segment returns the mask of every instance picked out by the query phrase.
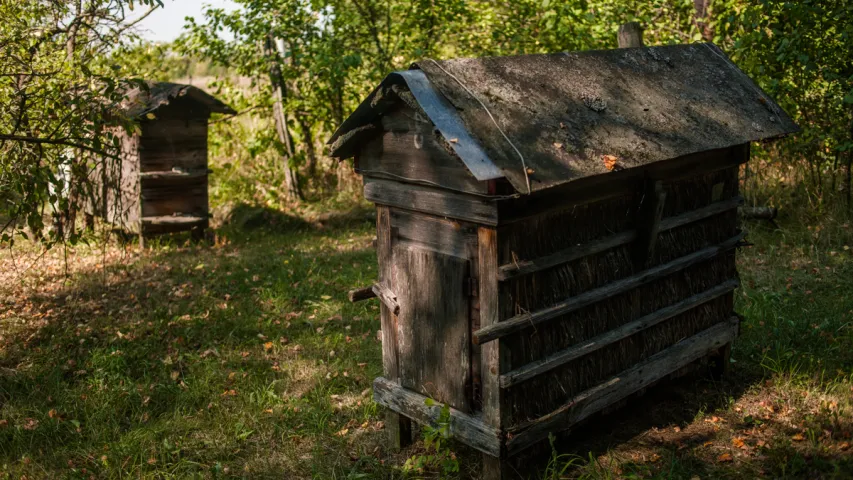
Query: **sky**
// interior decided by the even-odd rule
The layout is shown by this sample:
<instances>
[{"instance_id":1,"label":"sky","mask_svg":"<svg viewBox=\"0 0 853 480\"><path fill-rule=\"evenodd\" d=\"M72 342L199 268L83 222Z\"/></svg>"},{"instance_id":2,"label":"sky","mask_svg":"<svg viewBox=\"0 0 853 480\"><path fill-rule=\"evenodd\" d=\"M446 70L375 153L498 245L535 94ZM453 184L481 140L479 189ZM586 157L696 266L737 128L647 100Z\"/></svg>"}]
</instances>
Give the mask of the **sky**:
<instances>
[{"instance_id":1,"label":"sky","mask_svg":"<svg viewBox=\"0 0 853 480\"><path fill-rule=\"evenodd\" d=\"M164 8L159 9L139 23L139 30L143 37L151 41L164 42L172 41L182 33L185 17L190 16L195 17L198 21L202 16L203 6L208 5L229 9L236 9L235 4L230 0L163 0ZM137 15L145 12L137 8Z\"/></svg>"}]
</instances>

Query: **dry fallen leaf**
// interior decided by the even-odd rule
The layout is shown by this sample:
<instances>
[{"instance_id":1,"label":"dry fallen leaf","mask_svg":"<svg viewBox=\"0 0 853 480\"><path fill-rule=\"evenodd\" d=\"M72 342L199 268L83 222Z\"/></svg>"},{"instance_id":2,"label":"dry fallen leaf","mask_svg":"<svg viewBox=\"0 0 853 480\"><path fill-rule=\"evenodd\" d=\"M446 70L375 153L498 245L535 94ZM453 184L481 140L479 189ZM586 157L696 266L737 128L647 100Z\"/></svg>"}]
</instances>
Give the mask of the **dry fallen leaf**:
<instances>
[{"instance_id":1,"label":"dry fallen leaf","mask_svg":"<svg viewBox=\"0 0 853 480\"><path fill-rule=\"evenodd\" d=\"M265 351L269 351L272 349L273 345L273 343L271 342L267 342L263 344Z\"/></svg>"},{"instance_id":2,"label":"dry fallen leaf","mask_svg":"<svg viewBox=\"0 0 853 480\"><path fill-rule=\"evenodd\" d=\"M797 433L790 438L793 440L799 442L799 441L803 441L805 438L803 434L801 433Z\"/></svg>"},{"instance_id":3,"label":"dry fallen leaf","mask_svg":"<svg viewBox=\"0 0 853 480\"><path fill-rule=\"evenodd\" d=\"M733 456L729 453L723 453L717 457L717 461L722 462L732 462L733 460Z\"/></svg>"},{"instance_id":4,"label":"dry fallen leaf","mask_svg":"<svg viewBox=\"0 0 853 480\"><path fill-rule=\"evenodd\" d=\"M623 169L618 165L618 157L611 155L603 155L602 158L605 168L609 171L619 170Z\"/></svg>"},{"instance_id":5,"label":"dry fallen leaf","mask_svg":"<svg viewBox=\"0 0 853 480\"><path fill-rule=\"evenodd\" d=\"M736 437L732 439L732 445L738 448L740 448L744 447L745 443L742 437Z\"/></svg>"}]
</instances>

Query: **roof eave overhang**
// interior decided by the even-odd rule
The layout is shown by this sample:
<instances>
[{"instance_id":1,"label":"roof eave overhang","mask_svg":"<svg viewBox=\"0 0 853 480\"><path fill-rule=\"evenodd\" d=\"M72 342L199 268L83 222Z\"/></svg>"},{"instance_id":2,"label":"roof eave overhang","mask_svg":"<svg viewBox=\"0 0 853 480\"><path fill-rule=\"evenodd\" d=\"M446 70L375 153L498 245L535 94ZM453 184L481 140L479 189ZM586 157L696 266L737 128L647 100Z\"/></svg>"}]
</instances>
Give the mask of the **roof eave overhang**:
<instances>
[{"instance_id":1,"label":"roof eave overhang","mask_svg":"<svg viewBox=\"0 0 853 480\"><path fill-rule=\"evenodd\" d=\"M436 89L432 85L424 72L418 69L411 70L394 72L386 77L380 85L363 101L352 115L341 125L328 142L331 147L331 155L341 159L348 158L354 155L359 145L366 136L353 133L366 133L371 136L373 131L369 125L376 125L378 119L384 112L373 107L374 99L381 90L392 85L405 85L448 144L478 181L485 181L506 177L488 156L476 139L472 137L453 105Z\"/></svg>"}]
</instances>

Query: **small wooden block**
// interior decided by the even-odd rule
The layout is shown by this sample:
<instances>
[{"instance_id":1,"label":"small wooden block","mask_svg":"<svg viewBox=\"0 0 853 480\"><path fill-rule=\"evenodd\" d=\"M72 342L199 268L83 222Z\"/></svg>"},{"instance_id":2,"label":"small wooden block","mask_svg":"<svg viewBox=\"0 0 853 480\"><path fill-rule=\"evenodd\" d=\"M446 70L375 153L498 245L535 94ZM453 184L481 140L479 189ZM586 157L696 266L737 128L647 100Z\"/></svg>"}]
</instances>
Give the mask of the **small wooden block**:
<instances>
[{"instance_id":1,"label":"small wooden block","mask_svg":"<svg viewBox=\"0 0 853 480\"><path fill-rule=\"evenodd\" d=\"M408 446L412 443L412 420L400 414L388 409L385 415L385 426L388 437L388 443L389 447L392 451L397 452Z\"/></svg>"}]
</instances>

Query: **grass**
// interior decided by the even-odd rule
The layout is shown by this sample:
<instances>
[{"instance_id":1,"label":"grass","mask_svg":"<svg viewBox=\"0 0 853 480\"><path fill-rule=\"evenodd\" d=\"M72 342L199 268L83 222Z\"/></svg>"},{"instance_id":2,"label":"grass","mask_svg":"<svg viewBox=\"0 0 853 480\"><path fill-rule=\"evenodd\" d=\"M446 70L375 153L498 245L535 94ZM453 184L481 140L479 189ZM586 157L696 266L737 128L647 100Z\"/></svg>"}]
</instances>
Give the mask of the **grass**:
<instances>
[{"instance_id":1,"label":"grass","mask_svg":"<svg viewBox=\"0 0 853 480\"><path fill-rule=\"evenodd\" d=\"M423 451L422 443L396 455L385 450L381 410L371 401L370 382L382 373L377 302L346 303L346 291L374 280L373 228L366 209L358 207L344 215L323 215L321 223L271 210L237 209L212 246L187 245L180 237L165 240L145 252L112 244L43 253L28 245L0 254L0 470L8 478L261 478L380 479L407 477L401 469L408 457ZM742 251L739 260L743 286L738 292L737 308L745 317L729 374L721 383L692 377L651 391L628 408L601 419L557 446L549 466L542 462L537 475L552 478L853 478L853 277L853 230L841 222L804 224L783 217L780 231L761 224L748 225L754 247ZM457 446L463 478L476 478L478 456ZM409 477L436 477L434 471Z\"/></svg>"}]
</instances>

